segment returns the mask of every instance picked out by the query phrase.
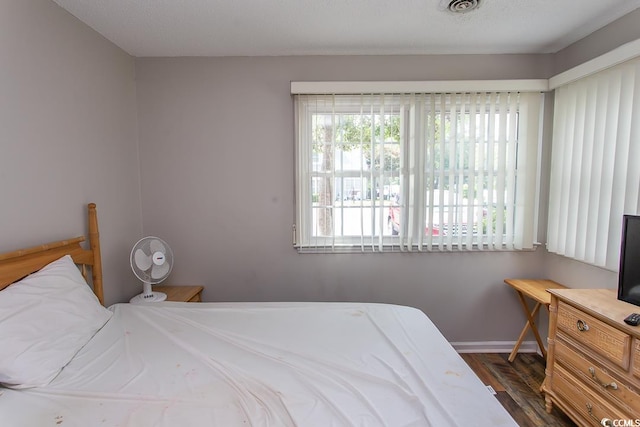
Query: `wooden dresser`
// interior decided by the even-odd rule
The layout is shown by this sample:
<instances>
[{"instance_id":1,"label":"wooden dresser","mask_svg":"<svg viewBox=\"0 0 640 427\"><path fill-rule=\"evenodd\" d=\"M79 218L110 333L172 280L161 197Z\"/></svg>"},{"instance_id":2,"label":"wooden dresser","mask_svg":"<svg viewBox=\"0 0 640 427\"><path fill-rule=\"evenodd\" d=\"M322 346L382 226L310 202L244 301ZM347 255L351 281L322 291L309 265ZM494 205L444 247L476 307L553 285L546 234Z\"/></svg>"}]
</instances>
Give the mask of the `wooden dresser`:
<instances>
[{"instance_id":1,"label":"wooden dresser","mask_svg":"<svg viewBox=\"0 0 640 427\"><path fill-rule=\"evenodd\" d=\"M634 425L636 419L640 420L640 326L634 327L624 324L623 319L632 312L640 312L640 307L617 300L616 291L607 289L560 289L548 291L552 294L550 313L549 347L544 387L547 411L551 411L554 403L580 426L623 425ZM630 420L631 424L615 424L617 420Z\"/></svg>"}]
</instances>

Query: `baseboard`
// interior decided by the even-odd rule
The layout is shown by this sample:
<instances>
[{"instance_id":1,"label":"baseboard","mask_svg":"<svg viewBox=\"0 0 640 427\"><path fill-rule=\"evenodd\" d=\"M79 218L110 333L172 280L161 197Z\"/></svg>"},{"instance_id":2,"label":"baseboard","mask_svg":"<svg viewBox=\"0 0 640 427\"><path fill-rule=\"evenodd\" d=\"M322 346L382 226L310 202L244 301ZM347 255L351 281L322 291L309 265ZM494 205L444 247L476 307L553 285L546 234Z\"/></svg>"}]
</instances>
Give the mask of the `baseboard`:
<instances>
[{"instance_id":1,"label":"baseboard","mask_svg":"<svg viewBox=\"0 0 640 427\"><path fill-rule=\"evenodd\" d=\"M483 342L452 342L450 343L458 353L511 353L516 341L485 341ZM524 341L521 345L518 351L520 353L536 353L540 354L536 341Z\"/></svg>"}]
</instances>

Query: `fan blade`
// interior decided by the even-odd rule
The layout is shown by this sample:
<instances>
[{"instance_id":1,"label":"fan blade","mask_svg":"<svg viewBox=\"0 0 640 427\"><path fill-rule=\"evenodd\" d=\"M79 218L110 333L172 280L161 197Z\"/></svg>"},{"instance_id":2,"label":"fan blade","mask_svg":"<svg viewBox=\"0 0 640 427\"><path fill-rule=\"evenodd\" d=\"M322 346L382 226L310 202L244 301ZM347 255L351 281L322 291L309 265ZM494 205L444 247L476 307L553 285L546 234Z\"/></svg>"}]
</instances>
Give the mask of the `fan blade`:
<instances>
[{"instance_id":1,"label":"fan blade","mask_svg":"<svg viewBox=\"0 0 640 427\"><path fill-rule=\"evenodd\" d=\"M143 271L147 271L152 265L152 257L144 253L143 249L137 249L134 254L134 258L135 264L139 269Z\"/></svg>"},{"instance_id":2,"label":"fan blade","mask_svg":"<svg viewBox=\"0 0 640 427\"><path fill-rule=\"evenodd\" d=\"M152 253L159 252L166 254L166 249L165 247L160 240L158 240L154 239L149 242L149 246Z\"/></svg>"},{"instance_id":3,"label":"fan blade","mask_svg":"<svg viewBox=\"0 0 640 427\"><path fill-rule=\"evenodd\" d=\"M151 271L151 275L152 279L159 279L166 275L169 271L170 267L169 263L166 262L160 265L153 265L153 267Z\"/></svg>"}]
</instances>

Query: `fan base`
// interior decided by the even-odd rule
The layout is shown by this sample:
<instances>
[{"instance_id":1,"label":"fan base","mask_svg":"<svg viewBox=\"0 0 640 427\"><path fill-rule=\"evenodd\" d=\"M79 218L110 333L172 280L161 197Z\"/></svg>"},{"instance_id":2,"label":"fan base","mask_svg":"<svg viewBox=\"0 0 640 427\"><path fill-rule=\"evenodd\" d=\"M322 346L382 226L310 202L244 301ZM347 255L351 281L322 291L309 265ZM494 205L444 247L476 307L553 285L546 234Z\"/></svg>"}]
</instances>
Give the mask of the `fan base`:
<instances>
[{"instance_id":1,"label":"fan base","mask_svg":"<svg viewBox=\"0 0 640 427\"><path fill-rule=\"evenodd\" d=\"M165 301L167 298L167 294L160 292L153 292L149 295L145 296L145 294L139 294L128 301L132 304L141 304L157 302Z\"/></svg>"}]
</instances>

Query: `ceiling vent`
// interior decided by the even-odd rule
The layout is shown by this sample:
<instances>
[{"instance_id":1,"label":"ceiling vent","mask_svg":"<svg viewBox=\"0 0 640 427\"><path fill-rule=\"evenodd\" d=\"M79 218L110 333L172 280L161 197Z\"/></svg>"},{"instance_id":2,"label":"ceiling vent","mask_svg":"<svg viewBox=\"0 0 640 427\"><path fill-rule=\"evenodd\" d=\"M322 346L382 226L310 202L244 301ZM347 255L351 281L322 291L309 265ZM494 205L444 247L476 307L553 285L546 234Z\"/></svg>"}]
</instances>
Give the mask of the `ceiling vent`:
<instances>
[{"instance_id":1,"label":"ceiling vent","mask_svg":"<svg viewBox=\"0 0 640 427\"><path fill-rule=\"evenodd\" d=\"M477 8L480 0L442 0L440 3L440 9L449 11L453 13L466 13L471 11Z\"/></svg>"}]
</instances>

